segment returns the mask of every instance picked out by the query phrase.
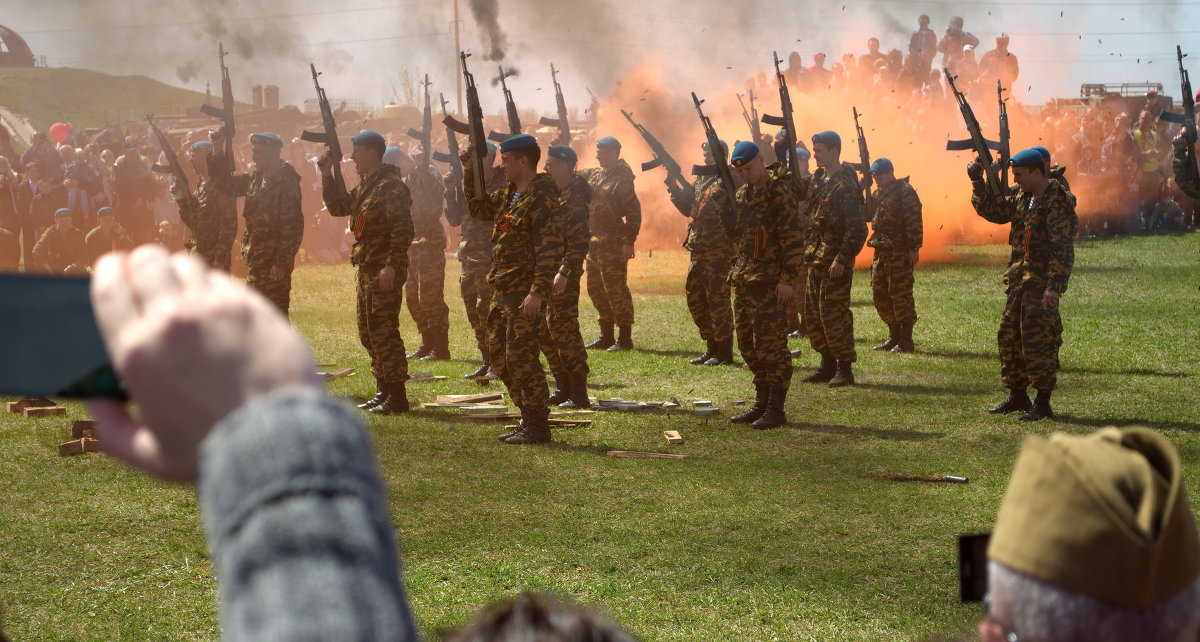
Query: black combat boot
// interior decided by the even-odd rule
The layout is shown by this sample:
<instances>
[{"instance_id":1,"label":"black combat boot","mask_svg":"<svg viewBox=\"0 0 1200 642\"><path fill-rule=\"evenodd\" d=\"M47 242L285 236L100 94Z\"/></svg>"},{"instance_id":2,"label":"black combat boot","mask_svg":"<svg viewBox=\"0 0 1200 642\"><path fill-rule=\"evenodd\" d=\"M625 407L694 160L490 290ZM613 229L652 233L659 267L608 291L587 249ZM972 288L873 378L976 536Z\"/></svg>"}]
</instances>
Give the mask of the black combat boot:
<instances>
[{"instance_id":1,"label":"black combat boot","mask_svg":"<svg viewBox=\"0 0 1200 642\"><path fill-rule=\"evenodd\" d=\"M516 435L524 431L524 417L515 425L509 426L509 430L508 430L497 437L502 443L507 439Z\"/></svg>"},{"instance_id":2,"label":"black combat boot","mask_svg":"<svg viewBox=\"0 0 1200 642\"><path fill-rule=\"evenodd\" d=\"M900 326L888 324L889 332L887 339L880 344L872 348L872 350L879 351L889 351L896 347L898 340L897 336L899 332Z\"/></svg>"},{"instance_id":3,"label":"black combat boot","mask_svg":"<svg viewBox=\"0 0 1200 642\"><path fill-rule=\"evenodd\" d=\"M600 335L598 339L586 346L587 349L606 350L615 344L613 333L613 324L600 322Z\"/></svg>"},{"instance_id":4,"label":"black combat boot","mask_svg":"<svg viewBox=\"0 0 1200 642\"><path fill-rule=\"evenodd\" d=\"M910 353L915 352L915 346L912 337L913 325L903 324L898 327L899 331L899 335L896 340L896 344L890 351L900 353Z\"/></svg>"},{"instance_id":5,"label":"black combat boot","mask_svg":"<svg viewBox=\"0 0 1200 642\"><path fill-rule=\"evenodd\" d=\"M490 368L490 354L485 343L479 341L478 346L480 351L482 363L474 372L464 375L464 378L471 380L478 379L485 376Z\"/></svg>"},{"instance_id":6,"label":"black combat boot","mask_svg":"<svg viewBox=\"0 0 1200 642\"><path fill-rule=\"evenodd\" d=\"M704 364L708 366L729 365L733 363L733 358L732 349L733 339L729 338L721 341L714 342L716 349Z\"/></svg>"},{"instance_id":7,"label":"black combat boot","mask_svg":"<svg viewBox=\"0 0 1200 642\"><path fill-rule=\"evenodd\" d=\"M610 346L606 351L616 351L631 350L634 348L631 335L631 325L622 325L620 328L619 337L614 345Z\"/></svg>"},{"instance_id":8,"label":"black combat boot","mask_svg":"<svg viewBox=\"0 0 1200 642\"><path fill-rule=\"evenodd\" d=\"M571 385L572 378L568 375L557 373L553 373L553 377L555 382L555 390L549 395L548 404L556 406L570 399Z\"/></svg>"},{"instance_id":9,"label":"black combat boot","mask_svg":"<svg viewBox=\"0 0 1200 642\"><path fill-rule=\"evenodd\" d=\"M808 376L801 380L804 382L811 383L826 383L833 379L836 373L837 363L833 356L826 354L822 354L822 359L821 364L818 369Z\"/></svg>"},{"instance_id":10,"label":"black combat boot","mask_svg":"<svg viewBox=\"0 0 1200 642\"><path fill-rule=\"evenodd\" d=\"M988 412L992 414L1005 414L1013 412L1030 410L1032 405L1025 388L1010 388L1009 396L1002 402L998 405L989 409Z\"/></svg>"},{"instance_id":11,"label":"black combat boot","mask_svg":"<svg viewBox=\"0 0 1200 642\"><path fill-rule=\"evenodd\" d=\"M430 353L420 359L424 361L445 361L451 359L448 343L448 329L443 329L436 332L433 338Z\"/></svg>"},{"instance_id":12,"label":"black combat boot","mask_svg":"<svg viewBox=\"0 0 1200 642\"><path fill-rule=\"evenodd\" d=\"M506 444L520 445L549 443L551 439L551 433L548 419L549 411L547 407L536 410L528 410L522 409L523 418L522 422L523 430L503 440Z\"/></svg>"},{"instance_id":13,"label":"black combat boot","mask_svg":"<svg viewBox=\"0 0 1200 642\"><path fill-rule=\"evenodd\" d=\"M1036 421L1054 416L1050 403L1051 395L1051 390L1038 390L1032 408L1020 415L1019 419L1023 421Z\"/></svg>"},{"instance_id":14,"label":"black combat boot","mask_svg":"<svg viewBox=\"0 0 1200 642\"><path fill-rule=\"evenodd\" d=\"M840 387L856 384L852 370L852 362L848 361L836 361L836 374L829 382L829 387Z\"/></svg>"},{"instance_id":15,"label":"black combat boot","mask_svg":"<svg viewBox=\"0 0 1200 642\"><path fill-rule=\"evenodd\" d=\"M364 410L368 410L377 406L383 402L387 396L384 384L377 379L376 382L377 388L377 392L375 396L363 403L357 404L357 408Z\"/></svg>"},{"instance_id":16,"label":"black combat boot","mask_svg":"<svg viewBox=\"0 0 1200 642\"><path fill-rule=\"evenodd\" d=\"M790 314L788 322L788 338L802 338L806 335L799 314Z\"/></svg>"},{"instance_id":17,"label":"black combat boot","mask_svg":"<svg viewBox=\"0 0 1200 642\"><path fill-rule=\"evenodd\" d=\"M754 405L744 413L731 417L730 421L734 423L751 423L762 417L767 410L770 397L770 388L765 385L756 385L756 400Z\"/></svg>"},{"instance_id":18,"label":"black combat boot","mask_svg":"<svg viewBox=\"0 0 1200 642\"><path fill-rule=\"evenodd\" d=\"M706 351L697 357L690 360L689 363L696 365L703 365L712 357L715 349L715 342L711 340L706 340Z\"/></svg>"},{"instance_id":19,"label":"black combat boot","mask_svg":"<svg viewBox=\"0 0 1200 642\"><path fill-rule=\"evenodd\" d=\"M404 413L408 412L410 408L409 402L406 396L406 387L404 382L397 384L389 384L385 386L388 394L384 401L375 407L367 411L373 414L386 415Z\"/></svg>"},{"instance_id":20,"label":"black combat boot","mask_svg":"<svg viewBox=\"0 0 1200 642\"><path fill-rule=\"evenodd\" d=\"M422 339L420 347L415 351L407 355L407 359L410 360L420 359L430 354L432 350L430 339L426 333L422 332L421 335Z\"/></svg>"},{"instance_id":21,"label":"black combat boot","mask_svg":"<svg viewBox=\"0 0 1200 642\"><path fill-rule=\"evenodd\" d=\"M587 409L591 407L590 399L588 394L587 385L588 372L582 372L571 376L571 389L570 398L559 406L566 409Z\"/></svg>"},{"instance_id":22,"label":"black combat boot","mask_svg":"<svg viewBox=\"0 0 1200 642\"><path fill-rule=\"evenodd\" d=\"M761 417L752 423L752 428L762 430L776 428L787 423L787 418L784 409L784 404L788 390L786 387L775 387L770 390L769 397L765 412L761 416Z\"/></svg>"}]
</instances>

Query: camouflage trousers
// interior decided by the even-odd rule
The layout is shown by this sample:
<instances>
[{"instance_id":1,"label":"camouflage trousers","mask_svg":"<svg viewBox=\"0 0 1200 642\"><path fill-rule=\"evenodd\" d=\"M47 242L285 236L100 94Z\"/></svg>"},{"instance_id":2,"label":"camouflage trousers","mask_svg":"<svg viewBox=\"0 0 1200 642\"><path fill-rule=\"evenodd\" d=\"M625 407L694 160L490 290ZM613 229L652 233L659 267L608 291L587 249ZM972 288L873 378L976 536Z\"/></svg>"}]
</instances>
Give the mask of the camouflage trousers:
<instances>
[{"instance_id":1,"label":"camouflage trousers","mask_svg":"<svg viewBox=\"0 0 1200 642\"><path fill-rule=\"evenodd\" d=\"M293 265L284 266L284 273L281 279L273 279L271 275L272 265L251 263L248 267L247 285L260 293L273 303L285 316L289 316L291 280Z\"/></svg>"},{"instance_id":2,"label":"camouflage trousers","mask_svg":"<svg viewBox=\"0 0 1200 642\"><path fill-rule=\"evenodd\" d=\"M1014 288L1009 292L997 335L1000 355L1002 384L1008 388L1026 388L1032 386L1038 390L1053 390L1056 386L1056 375L1059 369L1058 351L1062 343L1062 323L1058 309L1046 310L1042 308L1043 290L1024 291Z\"/></svg>"},{"instance_id":3,"label":"camouflage trousers","mask_svg":"<svg viewBox=\"0 0 1200 642\"><path fill-rule=\"evenodd\" d=\"M423 335L447 330L449 326L449 310L444 298L445 266L446 262L443 248L424 244L410 247L408 275L404 295L407 299L407 306L419 332Z\"/></svg>"},{"instance_id":4,"label":"camouflage trousers","mask_svg":"<svg viewBox=\"0 0 1200 642\"><path fill-rule=\"evenodd\" d=\"M467 318L475 335L476 341L482 350L486 351L488 342L486 322L492 298L492 287L487 281L487 274L491 266L488 262L463 261L461 265L461 273L459 281L460 291L464 304Z\"/></svg>"},{"instance_id":5,"label":"camouflage trousers","mask_svg":"<svg viewBox=\"0 0 1200 642\"><path fill-rule=\"evenodd\" d=\"M357 294L356 317L360 341L370 356L372 374L381 385L398 384L408 380L408 368L404 343L399 331L399 316L402 305L403 289L399 283L395 283L389 293L381 290L378 283L378 269L359 269L357 275Z\"/></svg>"},{"instance_id":6,"label":"camouflage trousers","mask_svg":"<svg viewBox=\"0 0 1200 642\"><path fill-rule=\"evenodd\" d=\"M587 361L587 351L580 331L578 307L580 292L580 281L578 277L568 277L565 291L561 294L553 294L548 302L543 302L545 315L539 333L540 349L546 356L551 372L560 375L584 374L589 372Z\"/></svg>"},{"instance_id":7,"label":"camouflage trousers","mask_svg":"<svg viewBox=\"0 0 1200 642\"><path fill-rule=\"evenodd\" d=\"M812 348L818 353L831 356L837 360L851 362L856 361L853 328L853 315L849 307L853 271L847 267L840 278L830 278L827 267L809 266L804 296L803 314Z\"/></svg>"},{"instance_id":8,"label":"camouflage trousers","mask_svg":"<svg viewBox=\"0 0 1200 642\"><path fill-rule=\"evenodd\" d=\"M496 292L493 297L487 320L491 366L506 386L514 404L525 411L548 409L549 390L540 360L539 331L545 317L541 314L531 318L521 314L520 305L526 294L504 294Z\"/></svg>"},{"instance_id":9,"label":"camouflage trousers","mask_svg":"<svg viewBox=\"0 0 1200 642\"><path fill-rule=\"evenodd\" d=\"M776 299L775 285L761 284L733 286L733 302L734 324L739 349L745 362L753 374L753 381L756 387L761 385L786 388L790 386L792 370L791 357L787 344L788 327L785 304Z\"/></svg>"},{"instance_id":10,"label":"camouflage trousers","mask_svg":"<svg viewBox=\"0 0 1200 642\"><path fill-rule=\"evenodd\" d=\"M723 341L731 339L733 335L733 317L730 305L730 287L728 281L730 266L730 257L721 255L698 255L693 252L685 283L685 291L688 308L692 318L699 330L700 336L704 341Z\"/></svg>"},{"instance_id":11,"label":"camouflage trousers","mask_svg":"<svg viewBox=\"0 0 1200 642\"><path fill-rule=\"evenodd\" d=\"M588 295L597 311L600 324L632 325L634 321L634 311L631 293L627 284L627 273L628 259L624 258L621 243L603 243L593 242L590 246L585 268Z\"/></svg>"},{"instance_id":12,"label":"camouflage trousers","mask_svg":"<svg viewBox=\"0 0 1200 642\"><path fill-rule=\"evenodd\" d=\"M193 254L211 268L222 270L226 272L230 272L232 257L232 238L229 243L223 246L210 246L206 244L195 243L191 249Z\"/></svg>"},{"instance_id":13,"label":"camouflage trousers","mask_svg":"<svg viewBox=\"0 0 1200 642\"><path fill-rule=\"evenodd\" d=\"M899 325L913 326L917 319L913 294L914 278L908 250L900 249L876 249L872 263L871 282L874 305L880 317L888 326Z\"/></svg>"}]
</instances>

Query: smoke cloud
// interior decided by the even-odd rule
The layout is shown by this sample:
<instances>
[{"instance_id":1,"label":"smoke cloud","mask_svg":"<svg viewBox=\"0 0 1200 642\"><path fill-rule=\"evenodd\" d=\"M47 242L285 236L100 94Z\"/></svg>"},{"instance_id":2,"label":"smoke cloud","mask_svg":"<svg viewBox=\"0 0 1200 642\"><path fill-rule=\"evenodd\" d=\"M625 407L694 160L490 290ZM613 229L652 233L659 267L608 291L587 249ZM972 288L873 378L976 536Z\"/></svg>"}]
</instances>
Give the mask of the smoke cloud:
<instances>
[{"instance_id":1,"label":"smoke cloud","mask_svg":"<svg viewBox=\"0 0 1200 642\"><path fill-rule=\"evenodd\" d=\"M484 58L490 61L499 61L504 60L509 44L507 37L499 25L499 11L498 0L470 0L470 8L473 16L478 26L483 32L487 41L486 52Z\"/></svg>"}]
</instances>

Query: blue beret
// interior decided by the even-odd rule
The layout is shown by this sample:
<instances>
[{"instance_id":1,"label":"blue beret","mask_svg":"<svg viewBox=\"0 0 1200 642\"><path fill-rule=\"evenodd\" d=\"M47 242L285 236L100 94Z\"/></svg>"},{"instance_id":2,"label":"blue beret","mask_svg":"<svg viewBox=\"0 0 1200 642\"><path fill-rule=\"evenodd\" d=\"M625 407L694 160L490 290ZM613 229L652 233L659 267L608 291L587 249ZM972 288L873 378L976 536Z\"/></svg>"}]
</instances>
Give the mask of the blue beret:
<instances>
[{"instance_id":1,"label":"blue beret","mask_svg":"<svg viewBox=\"0 0 1200 642\"><path fill-rule=\"evenodd\" d=\"M531 147L538 147L537 139L533 136L528 134L519 134L510 137L500 143L500 152L504 153Z\"/></svg>"},{"instance_id":2,"label":"blue beret","mask_svg":"<svg viewBox=\"0 0 1200 642\"><path fill-rule=\"evenodd\" d=\"M812 136L813 145L820 144L831 147L841 148L841 138L836 132L830 131L824 131Z\"/></svg>"},{"instance_id":3,"label":"blue beret","mask_svg":"<svg viewBox=\"0 0 1200 642\"><path fill-rule=\"evenodd\" d=\"M202 140L194 143L190 146L189 151L197 153L211 153L214 148L212 141Z\"/></svg>"},{"instance_id":4,"label":"blue beret","mask_svg":"<svg viewBox=\"0 0 1200 642\"><path fill-rule=\"evenodd\" d=\"M741 167L759 155L759 148L754 142L748 141L741 141L735 146L731 156L730 163L735 167Z\"/></svg>"},{"instance_id":5,"label":"blue beret","mask_svg":"<svg viewBox=\"0 0 1200 642\"><path fill-rule=\"evenodd\" d=\"M54 214L54 218L67 217L71 217L71 210L66 208L59 208Z\"/></svg>"},{"instance_id":6,"label":"blue beret","mask_svg":"<svg viewBox=\"0 0 1200 642\"><path fill-rule=\"evenodd\" d=\"M251 144L261 144L282 148L283 142L277 134L270 132L263 132L259 133L251 134L250 140Z\"/></svg>"},{"instance_id":7,"label":"blue beret","mask_svg":"<svg viewBox=\"0 0 1200 642\"><path fill-rule=\"evenodd\" d=\"M495 156L498 150L496 144L490 141L485 141L487 149L487 156Z\"/></svg>"},{"instance_id":8,"label":"blue beret","mask_svg":"<svg viewBox=\"0 0 1200 642\"><path fill-rule=\"evenodd\" d=\"M729 153L729 148L727 142L723 140L720 140L720 145L723 151L727 154ZM702 143L702 148L704 151L708 151L709 145L707 141Z\"/></svg>"},{"instance_id":9,"label":"blue beret","mask_svg":"<svg viewBox=\"0 0 1200 642\"><path fill-rule=\"evenodd\" d=\"M894 173L894 168L893 164L889 159L880 157L871 164L870 172L874 174L890 174Z\"/></svg>"},{"instance_id":10,"label":"blue beret","mask_svg":"<svg viewBox=\"0 0 1200 642\"><path fill-rule=\"evenodd\" d=\"M383 136L377 132L372 130L362 130L350 140L353 146L386 146L386 142Z\"/></svg>"},{"instance_id":11,"label":"blue beret","mask_svg":"<svg viewBox=\"0 0 1200 642\"><path fill-rule=\"evenodd\" d=\"M798 157L803 160L807 160L811 158L811 154L809 150L803 147L797 147L795 151Z\"/></svg>"},{"instance_id":12,"label":"blue beret","mask_svg":"<svg viewBox=\"0 0 1200 642\"><path fill-rule=\"evenodd\" d=\"M398 166L407 159L407 155L398 146L392 146L386 148L382 159L383 163Z\"/></svg>"},{"instance_id":13,"label":"blue beret","mask_svg":"<svg viewBox=\"0 0 1200 642\"><path fill-rule=\"evenodd\" d=\"M112 207L105 206L98 209L96 213L96 217L105 216L109 216L114 215L114 211Z\"/></svg>"},{"instance_id":14,"label":"blue beret","mask_svg":"<svg viewBox=\"0 0 1200 642\"><path fill-rule=\"evenodd\" d=\"M549 157L557 158L573 164L578 162L578 156L574 150L568 145L553 145L548 148L547 153Z\"/></svg>"},{"instance_id":15,"label":"blue beret","mask_svg":"<svg viewBox=\"0 0 1200 642\"><path fill-rule=\"evenodd\" d=\"M1043 146L1036 146L1032 148L1032 149L1038 152L1043 158L1045 164L1049 165L1051 161L1051 155L1048 149Z\"/></svg>"},{"instance_id":16,"label":"blue beret","mask_svg":"<svg viewBox=\"0 0 1200 642\"><path fill-rule=\"evenodd\" d=\"M621 148L621 143L615 137L609 136L598 139L596 143L598 148L614 148L620 150Z\"/></svg>"},{"instance_id":17,"label":"blue beret","mask_svg":"<svg viewBox=\"0 0 1200 642\"><path fill-rule=\"evenodd\" d=\"M1010 161L1011 167L1044 167L1046 162L1042 154L1035 149L1025 149L1013 155Z\"/></svg>"}]
</instances>

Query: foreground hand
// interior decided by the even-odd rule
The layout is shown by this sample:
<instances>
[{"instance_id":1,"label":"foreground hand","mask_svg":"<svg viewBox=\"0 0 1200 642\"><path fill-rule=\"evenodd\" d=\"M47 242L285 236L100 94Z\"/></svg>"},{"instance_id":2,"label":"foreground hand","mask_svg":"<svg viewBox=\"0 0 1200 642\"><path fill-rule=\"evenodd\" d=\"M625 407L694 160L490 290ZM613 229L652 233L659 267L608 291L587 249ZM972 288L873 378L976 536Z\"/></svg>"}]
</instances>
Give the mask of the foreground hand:
<instances>
[{"instance_id":1,"label":"foreground hand","mask_svg":"<svg viewBox=\"0 0 1200 642\"><path fill-rule=\"evenodd\" d=\"M378 275L378 284L382 292L391 292L394 286L395 272L395 267L391 265L387 265L382 268Z\"/></svg>"},{"instance_id":2,"label":"foreground hand","mask_svg":"<svg viewBox=\"0 0 1200 642\"><path fill-rule=\"evenodd\" d=\"M541 309L541 297L530 293L523 300L520 307L520 311L523 316L531 318L537 317L540 313Z\"/></svg>"},{"instance_id":3,"label":"foreground hand","mask_svg":"<svg viewBox=\"0 0 1200 642\"><path fill-rule=\"evenodd\" d=\"M97 421L101 442L108 453L132 466L168 480L194 482L201 444L216 423L252 399L286 388L320 388L311 355L288 321L266 300L220 272L209 270L194 258L183 254L169 256L160 246L145 245L130 254L116 253L103 256L94 268L91 295L100 331L113 365L138 408L136 418L123 403L109 399L91 399L87 405Z\"/></svg>"},{"instance_id":4,"label":"foreground hand","mask_svg":"<svg viewBox=\"0 0 1200 642\"><path fill-rule=\"evenodd\" d=\"M1057 292L1047 289L1044 293L1042 300L1042 310L1052 310L1057 308L1061 294Z\"/></svg>"},{"instance_id":5,"label":"foreground hand","mask_svg":"<svg viewBox=\"0 0 1200 642\"><path fill-rule=\"evenodd\" d=\"M554 294L560 295L564 293L566 289L568 281L568 278L560 273L555 275L553 282L553 290Z\"/></svg>"},{"instance_id":6,"label":"foreground hand","mask_svg":"<svg viewBox=\"0 0 1200 642\"><path fill-rule=\"evenodd\" d=\"M844 266L835 259L831 265L828 273L831 278L840 278L844 274L845 270Z\"/></svg>"},{"instance_id":7,"label":"foreground hand","mask_svg":"<svg viewBox=\"0 0 1200 642\"><path fill-rule=\"evenodd\" d=\"M776 288L776 296L778 303L785 304L791 300L793 296L793 287L789 285L780 283Z\"/></svg>"}]
</instances>

